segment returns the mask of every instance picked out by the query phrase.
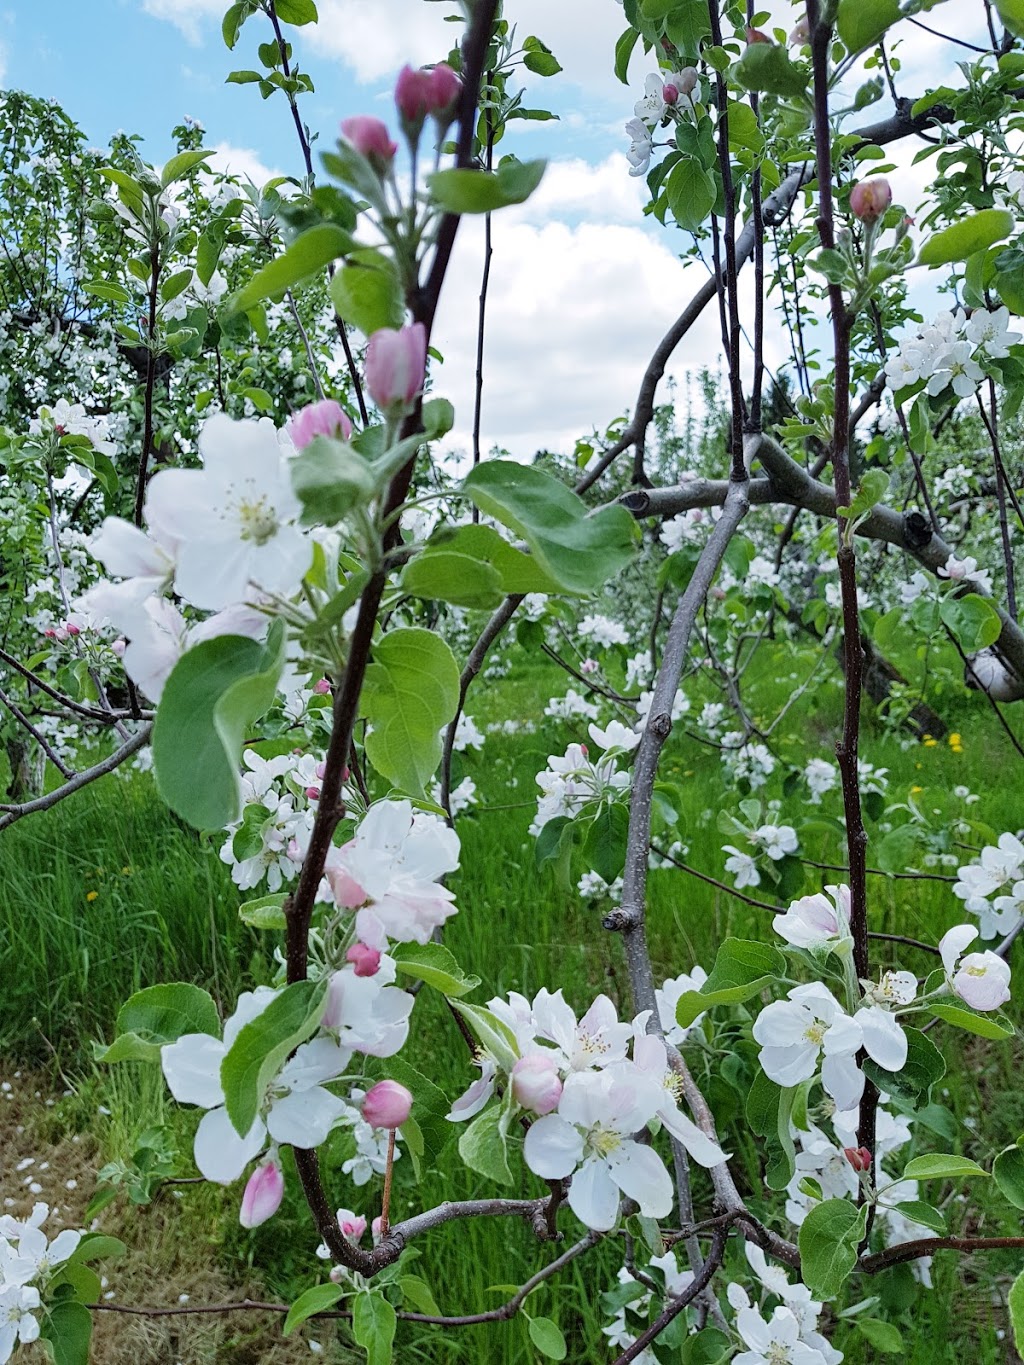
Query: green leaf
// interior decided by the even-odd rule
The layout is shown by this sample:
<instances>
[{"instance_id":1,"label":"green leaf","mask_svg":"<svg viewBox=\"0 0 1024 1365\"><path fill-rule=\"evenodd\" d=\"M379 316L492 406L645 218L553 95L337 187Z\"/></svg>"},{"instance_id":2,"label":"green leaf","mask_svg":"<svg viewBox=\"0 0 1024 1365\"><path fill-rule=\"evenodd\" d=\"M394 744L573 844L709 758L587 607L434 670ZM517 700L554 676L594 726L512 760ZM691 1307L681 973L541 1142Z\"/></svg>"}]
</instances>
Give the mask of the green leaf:
<instances>
[{"instance_id":1,"label":"green leaf","mask_svg":"<svg viewBox=\"0 0 1024 1365\"><path fill-rule=\"evenodd\" d=\"M265 645L241 636L227 635L204 641L190 648L175 665L165 685L153 729L152 747L156 780L162 797L175 813L198 829L220 829L239 818L242 803L238 763L243 742L252 724L272 706L285 658L286 639L282 622L273 623Z\"/></svg>"},{"instance_id":2,"label":"green leaf","mask_svg":"<svg viewBox=\"0 0 1024 1365\"><path fill-rule=\"evenodd\" d=\"M393 1344L397 1322L396 1311L382 1293L371 1290L359 1292L354 1301L352 1328L354 1340L367 1351L367 1365L391 1365Z\"/></svg>"},{"instance_id":3,"label":"green leaf","mask_svg":"<svg viewBox=\"0 0 1024 1365\"><path fill-rule=\"evenodd\" d=\"M303 524L336 525L357 508L365 504L376 492L379 478L374 466L347 442L323 435L317 435L288 463L293 490L303 506Z\"/></svg>"},{"instance_id":4,"label":"green leaf","mask_svg":"<svg viewBox=\"0 0 1024 1365\"><path fill-rule=\"evenodd\" d=\"M553 76L563 69L546 44L536 37L531 35L526 38L523 44L525 67L532 72L543 77L549 77Z\"/></svg>"},{"instance_id":5,"label":"green leaf","mask_svg":"<svg viewBox=\"0 0 1024 1365\"><path fill-rule=\"evenodd\" d=\"M459 697L459 669L451 649L441 637L425 629L416 627L391 630L374 648L373 660L366 671L363 693L364 712L374 728L366 737L366 754L376 770L401 789L415 795L422 795L440 760L442 745L440 731L454 717Z\"/></svg>"},{"instance_id":6,"label":"green leaf","mask_svg":"<svg viewBox=\"0 0 1024 1365\"><path fill-rule=\"evenodd\" d=\"M679 226L688 231L696 231L710 214L718 196L713 176L694 158L685 158L676 163L670 172L664 187L669 208Z\"/></svg>"},{"instance_id":7,"label":"green leaf","mask_svg":"<svg viewBox=\"0 0 1024 1365\"><path fill-rule=\"evenodd\" d=\"M764 149L765 139L759 128L757 117L750 105L731 100L728 105L728 121L729 145L732 150L748 150L758 155Z\"/></svg>"},{"instance_id":8,"label":"green leaf","mask_svg":"<svg viewBox=\"0 0 1024 1365\"><path fill-rule=\"evenodd\" d=\"M316 1031L327 1004L327 981L297 981L286 987L259 1016L244 1025L222 1061L220 1075L228 1116L239 1135L246 1136L254 1122L268 1085L292 1051Z\"/></svg>"},{"instance_id":9,"label":"green leaf","mask_svg":"<svg viewBox=\"0 0 1024 1365\"><path fill-rule=\"evenodd\" d=\"M784 98L799 99L805 95L808 77L796 67L783 47L773 43L756 42L748 44L735 68L735 75L739 84L748 90L771 93Z\"/></svg>"},{"instance_id":10,"label":"green leaf","mask_svg":"<svg viewBox=\"0 0 1024 1365\"><path fill-rule=\"evenodd\" d=\"M239 32L243 24L253 11L250 5L243 0L231 5L225 14L222 23L222 34L224 42L229 50L233 49L237 42Z\"/></svg>"},{"instance_id":11,"label":"green leaf","mask_svg":"<svg viewBox=\"0 0 1024 1365\"><path fill-rule=\"evenodd\" d=\"M811 1209L800 1228L799 1243L803 1279L815 1297L827 1300L837 1297L856 1263L867 1206L859 1210L849 1201L830 1198Z\"/></svg>"},{"instance_id":12,"label":"green leaf","mask_svg":"<svg viewBox=\"0 0 1024 1365\"><path fill-rule=\"evenodd\" d=\"M352 250L355 244L352 236L333 223L322 223L307 229L297 237L282 255L269 263L256 273L248 283L225 304L224 310L228 315L245 312L264 299L282 295L286 290L324 269L332 262Z\"/></svg>"},{"instance_id":13,"label":"green leaf","mask_svg":"<svg viewBox=\"0 0 1024 1365\"><path fill-rule=\"evenodd\" d=\"M957 1154L930 1153L912 1159L905 1167L902 1178L919 1180L934 1179L950 1179L980 1177L988 1178L989 1172L972 1160Z\"/></svg>"},{"instance_id":14,"label":"green leaf","mask_svg":"<svg viewBox=\"0 0 1024 1365\"><path fill-rule=\"evenodd\" d=\"M686 1336L680 1348L679 1357L679 1365L723 1365L732 1356L733 1346L726 1334L714 1327L705 1326L700 1332Z\"/></svg>"},{"instance_id":15,"label":"green leaf","mask_svg":"<svg viewBox=\"0 0 1024 1365\"><path fill-rule=\"evenodd\" d=\"M501 1128L502 1110L499 1105L492 1105L477 1116L461 1134L458 1143L459 1154L470 1169L499 1184L512 1185L513 1177L508 1162L506 1137Z\"/></svg>"},{"instance_id":16,"label":"green leaf","mask_svg":"<svg viewBox=\"0 0 1024 1365\"><path fill-rule=\"evenodd\" d=\"M117 1238L97 1233L87 1233L82 1238L75 1250L68 1259L68 1264L87 1264L98 1259L117 1258L124 1256L127 1250L126 1244Z\"/></svg>"},{"instance_id":17,"label":"green leaf","mask_svg":"<svg viewBox=\"0 0 1024 1365\"><path fill-rule=\"evenodd\" d=\"M945 1063L940 1052L925 1034L919 1030L907 1027L905 1031L908 1045L907 1061L901 1071L893 1073L880 1067L869 1058L865 1058L862 1068L866 1076L885 1092L906 1103L913 1105L926 1102L931 1086L945 1074Z\"/></svg>"},{"instance_id":18,"label":"green leaf","mask_svg":"<svg viewBox=\"0 0 1024 1365\"><path fill-rule=\"evenodd\" d=\"M414 557L406 566L401 579L401 589L410 595L428 600L443 601L473 609L494 609L504 600L505 593L499 573L489 563L449 550L426 551Z\"/></svg>"},{"instance_id":19,"label":"green leaf","mask_svg":"<svg viewBox=\"0 0 1024 1365\"><path fill-rule=\"evenodd\" d=\"M510 1029L486 1008L457 999L450 1002L451 1008L464 1019L485 1052L495 1059L502 1070L510 1071L520 1056L515 1038Z\"/></svg>"},{"instance_id":20,"label":"green leaf","mask_svg":"<svg viewBox=\"0 0 1024 1365\"><path fill-rule=\"evenodd\" d=\"M953 224L930 237L921 247L916 264L934 266L965 260L977 251L984 249L1005 238L1013 232L1015 221L1012 212L1002 209L983 209Z\"/></svg>"},{"instance_id":21,"label":"green leaf","mask_svg":"<svg viewBox=\"0 0 1024 1365\"><path fill-rule=\"evenodd\" d=\"M472 991L480 982L480 978L465 973L449 949L440 943L430 942L426 944L407 943L397 945L392 953L398 972L423 981L447 996L457 998Z\"/></svg>"},{"instance_id":22,"label":"green leaf","mask_svg":"<svg viewBox=\"0 0 1024 1365\"><path fill-rule=\"evenodd\" d=\"M400 1275L397 1282L404 1297L413 1310L432 1316L441 1316L441 1311L433 1297L430 1288L422 1278L412 1275Z\"/></svg>"},{"instance_id":23,"label":"green leaf","mask_svg":"<svg viewBox=\"0 0 1024 1365\"><path fill-rule=\"evenodd\" d=\"M328 1283L311 1287L302 1293L291 1305L285 1319L283 1327L283 1335L287 1337L299 1325L313 1315L331 1309L347 1292L345 1286Z\"/></svg>"},{"instance_id":24,"label":"green leaf","mask_svg":"<svg viewBox=\"0 0 1024 1365\"><path fill-rule=\"evenodd\" d=\"M509 205L525 202L538 186L545 170L546 162L542 160L523 162L507 157L499 166L496 173L479 170L456 168L434 172L428 176L428 185L435 202L446 212L458 214L488 213Z\"/></svg>"},{"instance_id":25,"label":"green leaf","mask_svg":"<svg viewBox=\"0 0 1024 1365\"><path fill-rule=\"evenodd\" d=\"M452 1105L446 1093L432 1081L397 1055L381 1061L377 1069L380 1075L402 1084L413 1094L415 1122L419 1128L425 1153L432 1159L438 1159L453 1136L453 1125L446 1119ZM406 1125L402 1125L402 1134L406 1138Z\"/></svg>"},{"instance_id":26,"label":"green leaf","mask_svg":"<svg viewBox=\"0 0 1024 1365\"><path fill-rule=\"evenodd\" d=\"M279 19L296 27L318 22L318 13L314 0L276 0L275 9Z\"/></svg>"},{"instance_id":27,"label":"green leaf","mask_svg":"<svg viewBox=\"0 0 1024 1365\"><path fill-rule=\"evenodd\" d=\"M499 576L501 589L504 594L524 594L533 593L556 594L561 590L558 582L545 572L535 557L518 549L507 541L492 527L476 524L456 528L444 527L434 533L423 553L427 555L442 551L469 557L493 567Z\"/></svg>"},{"instance_id":28,"label":"green leaf","mask_svg":"<svg viewBox=\"0 0 1024 1365\"><path fill-rule=\"evenodd\" d=\"M478 465L463 483L463 489L480 509L523 537L543 569L565 592L586 594L594 591L622 570L633 559L635 527L632 517L622 506L607 506L590 513L580 498L556 478L536 468L500 460L489 460Z\"/></svg>"},{"instance_id":29,"label":"green leaf","mask_svg":"<svg viewBox=\"0 0 1024 1365\"><path fill-rule=\"evenodd\" d=\"M117 1017L115 1041L108 1048L94 1047L94 1060L110 1064L130 1060L158 1061L161 1047L176 1040L184 1034L203 1033L220 1037L220 1022L214 1001L206 991L189 983L164 983L138 991L122 1005Z\"/></svg>"},{"instance_id":30,"label":"green leaf","mask_svg":"<svg viewBox=\"0 0 1024 1365\"><path fill-rule=\"evenodd\" d=\"M623 872L629 823L629 810L623 803L614 802L602 806L597 815L587 826L582 851L584 857L593 869L609 884Z\"/></svg>"},{"instance_id":31,"label":"green leaf","mask_svg":"<svg viewBox=\"0 0 1024 1365\"><path fill-rule=\"evenodd\" d=\"M1000 1191L1015 1208L1024 1210L1024 1151L1017 1144L1005 1149L996 1156L992 1172Z\"/></svg>"},{"instance_id":32,"label":"green leaf","mask_svg":"<svg viewBox=\"0 0 1024 1365\"><path fill-rule=\"evenodd\" d=\"M980 1037L1000 1041L1013 1036L1015 1032L1013 1025L1000 1014L988 1014L978 1013L964 1006L939 1004L927 1006L930 1013L948 1023Z\"/></svg>"},{"instance_id":33,"label":"green leaf","mask_svg":"<svg viewBox=\"0 0 1024 1365\"><path fill-rule=\"evenodd\" d=\"M751 1130L765 1140L766 1156L765 1180L770 1190L784 1190L791 1180L795 1170L795 1155L791 1119L795 1100L798 1092L794 1089L784 1090L768 1078L760 1068L747 1095L745 1114Z\"/></svg>"},{"instance_id":34,"label":"green leaf","mask_svg":"<svg viewBox=\"0 0 1024 1365\"><path fill-rule=\"evenodd\" d=\"M620 36L615 45L614 68L614 74L621 83L628 85L628 67L631 55L640 36L637 29L630 27Z\"/></svg>"},{"instance_id":35,"label":"green leaf","mask_svg":"<svg viewBox=\"0 0 1024 1365\"><path fill-rule=\"evenodd\" d=\"M92 1324L91 1314L84 1304L72 1301L60 1301L50 1307L42 1322L41 1335L52 1345L54 1365L88 1365Z\"/></svg>"},{"instance_id":36,"label":"green leaf","mask_svg":"<svg viewBox=\"0 0 1024 1365\"><path fill-rule=\"evenodd\" d=\"M193 170L214 154L212 150L192 150L182 152L172 157L165 163L161 175L161 188L165 189L173 183L184 178Z\"/></svg>"},{"instance_id":37,"label":"green leaf","mask_svg":"<svg viewBox=\"0 0 1024 1365\"><path fill-rule=\"evenodd\" d=\"M282 892L271 894L245 902L239 908L239 918L250 927L260 930L283 930L286 926L286 918L282 907L288 894Z\"/></svg>"},{"instance_id":38,"label":"green leaf","mask_svg":"<svg viewBox=\"0 0 1024 1365\"><path fill-rule=\"evenodd\" d=\"M906 1348L903 1336L894 1325L879 1319L858 1317L854 1321L857 1329L876 1350L884 1354L895 1354L903 1352Z\"/></svg>"},{"instance_id":39,"label":"green leaf","mask_svg":"<svg viewBox=\"0 0 1024 1365\"><path fill-rule=\"evenodd\" d=\"M347 265L335 273L330 285L330 293L338 315L368 336L381 328L400 329L405 319L405 299L401 282L391 264L379 253L371 253L375 263L353 264Z\"/></svg>"},{"instance_id":40,"label":"green leaf","mask_svg":"<svg viewBox=\"0 0 1024 1365\"><path fill-rule=\"evenodd\" d=\"M1015 1347L1018 1353L1024 1352L1024 1271L1015 1279L1008 1296L1008 1306Z\"/></svg>"},{"instance_id":41,"label":"green leaf","mask_svg":"<svg viewBox=\"0 0 1024 1365\"><path fill-rule=\"evenodd\" d=\"M1024 37L1024 0L995 0L996 9L1004 25L1008 31L1018 37Z\"/></svg>"},{"instance_id":42,"label":"green leaf","mask_svg":"<svg viewBox=\"0 0 1024 1365\"><path fill-rule=\"evenodd\" d=\"M131 297L122 286L104 281L89 281L82 283L81 288L86 292L99 298L123 304L129 302Z\"/></svg>"},{"instance_id":43,"label":"green leaf","mask_svg":"<svg viewBox=\"0 0 1024 1365\"><path fill-rule=\"evenodd\" d=\"M987 647L995 642L1001 633L1002 625L998 612L990 600L974 592L960 597L947 595L940 602L940 615L943 621L958 640L965 652L971 654Z\"/></svg>"},{"instance_id":44,"label":"green leaf","mask_svg":"<svg viewBox=\"0 0 1024 1365\"><path fill-rule=\"evenodd\" d=\"M900 19L900 12L897 0L840 0L836 19L838 34L851 55L875 45L890 26Z\"/></svg>"},{"instance_id":45,"label":"green leaf","mask_svg":"<svg viewBox=\"0 0 1024 1365\"><path fill-rule=\"evenodd\" d=\"M529 1320L528 1327L530 1340L541 1354L550 1360L561 1361L566 1358L567 1348L564 1336L555 1322L545 1317L534 1317Z\"/></svg>"},{"instance_id":46,"label":"green leaf","mask_svg":"<svg viewBox=\"0 0 1024 1365\"><path fill-rule=\"evenodd\" d=\"M699 991L686 991L677 1002L676 1021L683 1027L688 1027L701 1012L721 1004L737 1004L751 998L786 972L786 960L778 950L768 944L729 938L721 944L711 973Z\"/></svg>"},{"instance_id":47,"label":"green leaf","mask_svg":"<svg viewBox=\"0 0 1024 1365\"><path fill-rule=\"evenodd\" d=\"M937 1209L923 1201L915 1200L899 1201L895 1207L906 1217L912 1221L922 1225L942 1236L946 1231L946 1223L943 1214Z\"/></svg>"}]
</instances>

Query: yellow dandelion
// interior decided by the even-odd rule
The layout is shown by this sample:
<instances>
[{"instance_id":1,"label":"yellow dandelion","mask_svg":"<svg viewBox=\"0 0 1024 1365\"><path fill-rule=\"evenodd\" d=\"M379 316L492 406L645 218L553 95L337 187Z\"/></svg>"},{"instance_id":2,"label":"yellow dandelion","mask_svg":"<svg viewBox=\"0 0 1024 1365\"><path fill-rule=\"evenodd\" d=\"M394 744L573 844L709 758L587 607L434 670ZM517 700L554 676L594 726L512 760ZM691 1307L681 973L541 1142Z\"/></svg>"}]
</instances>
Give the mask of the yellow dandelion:
<instances>
[{"instance_id":1,"label":"yellow dandelion","mask_svg":"<svg viewBox=\"0 0 1024 1365\"><path fill-rule=\"evenodd\" d=\"M962 743L962 738L959 732L951 732L948 737L948 743L953 748L961 747Z\"/></svg>"},{"instance_id":2,"label":"yellow dandelion","mask_svg":"<svg viewBox=\"0 0 1024 1365\"><path fill-rule=\"evenodd\" d=\"M911 795L920 794L925 789L919 785L915 785L911 787L910 792Z\"/></svg>"},{"instance_id":3,"label":"yellow dandelion","mask_svg":"<svg viewBox=\"0 0 1024 1365\"><path fill-rule=\"evenodd\" d=\"M99 893L95 890L91 890L86 894L86 898L87 902L91 902L95 901L98 897Z\"/></svg>"},{"instance_id":4,"label":"yellow dandelion","mask_svg":"<svg viewBox=\"0 0 1024 1365\"><path fill-rule=\"evenodd\" d=\"M923 741L924 747L937 747L937 741L930 736L925 736Z\"/></svg>"}]
</instances>

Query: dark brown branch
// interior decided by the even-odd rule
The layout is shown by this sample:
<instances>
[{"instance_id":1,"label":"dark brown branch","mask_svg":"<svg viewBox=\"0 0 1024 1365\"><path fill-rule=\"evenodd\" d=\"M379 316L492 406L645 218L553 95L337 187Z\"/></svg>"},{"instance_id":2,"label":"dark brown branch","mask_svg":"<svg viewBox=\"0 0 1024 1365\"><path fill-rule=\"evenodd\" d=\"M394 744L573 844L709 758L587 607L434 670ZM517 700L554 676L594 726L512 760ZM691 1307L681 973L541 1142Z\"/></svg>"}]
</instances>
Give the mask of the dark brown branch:
<instances>
[{"instance_id":1,"label":"dark brown branch","mask_svg":"<svg viewBox=\"0 0 1024 1365\"><path fill-rule=\"evenodd\" d=\"M129 738L117 751L106 759L77 775L63 785L36 799L17 805L0 805L0 831L25 816L52 807L70 795L117 768L128 758L148 743L152 727L148 725Z\"/></svg>"}]
</instances>

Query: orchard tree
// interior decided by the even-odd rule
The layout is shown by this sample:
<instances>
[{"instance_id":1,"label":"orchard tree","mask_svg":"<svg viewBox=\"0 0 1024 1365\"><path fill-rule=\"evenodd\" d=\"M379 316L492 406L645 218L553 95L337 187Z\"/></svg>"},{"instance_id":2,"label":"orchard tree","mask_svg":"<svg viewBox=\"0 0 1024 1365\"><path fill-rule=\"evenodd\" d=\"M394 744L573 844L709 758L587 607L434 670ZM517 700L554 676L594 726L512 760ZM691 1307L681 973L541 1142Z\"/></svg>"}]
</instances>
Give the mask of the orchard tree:
<instances>
[{"instance_id":1,"label":"orchard tree","mask_svg":"<svg viewBox=\"0 0 1024 1365\"><path fill-rule=\"evenodd\" d=\"M624 84L634 50L650 67L627 128L630 174L645 177L651 214L712 269L650 358L631 413L580 439L574 460L485 457L480 416L492 215L530 198L545 170L501 149L509 122L549 116L526 106L519 71L557 78L558 59L495 0L464 0L461 43L442 61L397 75L393 119L345 118L336 145L316 157L302 107L314 81L296 64L288 30L317 22L313 0L240 0L223 16L226 47L261 24L260 69L233 71L295 124L296 174L257 188L211 172L198 126L179 126L177 154L157 169L124 137L101 156L57 108L13 91L2 98L3 553L8 625L1 650L7 826L145 755L168 807L196 830L217 834L250 923L279 944L275 982L242 993L225 1017L196 985L153 982L123 1004L105 1062L151 1061L178 1102L197 1110L194 1162L204 1179L235 1187L244 1228L273 1219L293 1170L311 1214L309 1288L286 1311L286 1331L314 1314L345 1318L371 1363L390 1360L398 1322L498 1325L524 1312L538 1353L565 1358L561 1329L528 1309L532 1292L605 1244L620 1249L626 1270L607 1290L613 1360L818 1364L843 1358L825 1334L843 1310L878 1350L901 1349L899 1332L871 1311L873 1276L906 1263L926 1286L932 1253L1024 1246L1024 1238L955 1234L935 1202L936 1182L993 1179L1010 1206L1024 1207L1019 1149L983 1165L933 1148L944 1035L960 1029L998 1047L1011 1037L1008 953L1024 922L1024 846L1012 831L986 838L965 788L937 819L911 802L885 810L886 776L859 751L865 690L911 743L978 693L1024 758L1005 706L1024 697L1024 641L1017 604L1024 292L1024 162L1021 158L1024 11L1017 0L985 0L952 84L898 94L900 36L943 8L914 0L807 0L769 32L770 15L718 0L623 0L625 31L608 59ZM580 735L537 775L536 855L605 908L601 931L619 939L630 988L622 999L565 1000L561 990L480 1001L477 977L443 943L459 864L458 818L475 797L454 756L483 737L465 708L480 673L533 650L565 668L568 688L546 708ZM42 1334L58 1361L86 1360L92 1311L105 1311L90 1264L119 1250L101 1232L46 1234L43 1204L28 1220L0 1217L0 1361ZM456 419L430 361L445 344L433 328L462 216L486 218L472 468L457 478L439 452ZM773 916L760 940L723 939L710 972L685 959L659 982L646 937L650 868L709 881ZM537 1235L537 1269L503 1304L441 1314L432 1229L463 1219L523 1220ZM684 860L676 788L658 770L682 728L717 751L736 801L719 815L730 884ZM778 722L839 657L845 697L840 742L785 774L781 800L766 800ZM720 320L724 403L707 384L701 438L680 438L658 393L668 362L706 308ZM870 876L945 878L967 917L932 943L871 929ZM773 720L756 715L745 695L751 660L771 637L812 639L820 658ZM484 1192L392 1218L392 1175L403 1148L407 1162L469 1167ZM466 1092L453 1101L437 1087L413 1017L420 988L442 995L466 1061ZM749 1189L713 1098L727 1091L756 1143L762 1180ZM931 171L926 211L909 218L890 149L911 147ZM811 862L806 845L831 792L846 856L837 866ZM917 684L887 661L907 637L941 661ZM765 363L768 309L780 316L791 353L780 378ZM380 1179L379 1216L352 1213L350 1185ZM918 315L907 290L924 276L936 287L934 312ZM355 1143L345 1171L322 1155L341 1128ZM722 699L691 709L695 679L709 678ZM1024 1344L1020 1281L1009 1297L1014 1330ZM267 1306L223 1303L173 1311L262 1311Z\"/></svg>"}]
</instances>

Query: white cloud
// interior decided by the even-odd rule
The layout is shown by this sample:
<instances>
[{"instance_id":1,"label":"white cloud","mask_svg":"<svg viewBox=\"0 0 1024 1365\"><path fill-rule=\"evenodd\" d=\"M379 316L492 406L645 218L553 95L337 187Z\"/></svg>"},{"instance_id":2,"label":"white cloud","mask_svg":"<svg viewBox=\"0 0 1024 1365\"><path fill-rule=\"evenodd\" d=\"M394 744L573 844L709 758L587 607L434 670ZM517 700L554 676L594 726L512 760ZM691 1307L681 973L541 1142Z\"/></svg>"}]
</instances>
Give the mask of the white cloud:
<instances>
[{"instance_id":1,"label":"white cloud","mask_svg":"<svg viewBox=\"0 0 1024 1365\"><path fill-rule=\"evenodd\" d=\"M221 0L143 0L143 10L153 16L173 23L192 44L199 44L202 39L202 22L212 16L221 16L226 8Z\"/></svg>"},{"instance_id":2,"label":"white cloud","mask_svg":"<svg viewBox=\"0 0 1024 1365\"><path fill-rule=\"evenodd\" d=\"M258 152L252 149L236 147L224 140L214 145L214 154L207 163L213 170L222 173L235 175L252 181L258 188L262 188L270 179L283 174L281 171L267 167L261 159Z\"/></svg>"},{"instance_id":3,"label":"white cloud","mask_svg":"<svg viewBox=\"0 0 1024 1365\"><path fill-rule=\"evenodd\" d=\"M7 49L5 45L0 42L0 88L4 88L7 74Z\"/></svg>"}]
</instances>

